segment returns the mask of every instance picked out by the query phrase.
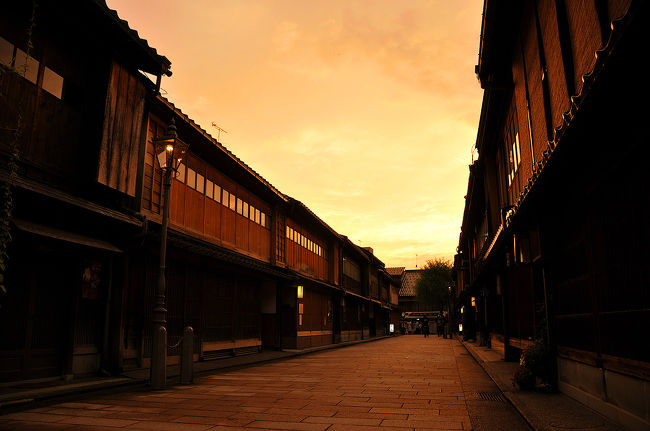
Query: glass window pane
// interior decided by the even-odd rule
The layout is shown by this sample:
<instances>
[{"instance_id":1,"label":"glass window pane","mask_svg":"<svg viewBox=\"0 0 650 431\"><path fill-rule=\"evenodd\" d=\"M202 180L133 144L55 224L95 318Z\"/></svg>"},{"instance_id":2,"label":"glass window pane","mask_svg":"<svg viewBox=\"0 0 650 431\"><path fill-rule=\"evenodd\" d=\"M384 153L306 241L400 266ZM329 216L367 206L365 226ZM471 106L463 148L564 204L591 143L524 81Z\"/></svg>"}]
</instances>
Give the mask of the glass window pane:
<instances>
[{"instance_id":1,"label":"glass window pane","mask_svg":"<svg viewBox=\"0 0 650 431\"><path fill-rule=\"evenodd\" d=\"M223 189L223 194L222 201L221 201L224 206L228 206L229 198L229 193L227 190Z\"/></svg>"},{"instance_id":2,"label":"glass window pane","mask_svg":"<svg viewBox=\"0 0 650 431\"><path fill-rule=\"evenodd\" d=\"M213 182L208 179L206 179L206 196L210 198L211 199L213 199Z\"/></svg>"},{"instance_id":3,"label":"glass window pane","mask_svg":"<svg viewBox=\"0 0 650 431\"><path fill-rule=\"evenodd\" d=\"M256 220L255 219L254 215L256 210L252 205L250 205L249 210L249 219L252 221Z\"/></svg>"},{"instance_id":4,"label":"glass window pane","mask_svg":"<svg viewBox=\"0 0 650 431\"><path fill-rule=\"evenodd\" d=\"M33 57L29 56L23 51L17 48L16 51L16 57L14 66L18 73L25 78L36 85L38 74L39 62L35 59Z\"/></svg>"},{"instance_id":5,"label":"glass window pane","mask_svg":"<svg viewBox=\"0 0 650 431\"><path fill-rule=\"evenodd\" d=\"M243 202L243 211L242 215L247 218L248 218L249 212L249 204L247 202Z\"/></svg>"},{"instance_id":6,"label":"glass window pane","mask_svg":"<svg viewBox=\"0 0 650 431\"><path fill-rule=\"evenodd\" d=\"M202 175L197 173L196 188L196 189L199 193L203 193L204 191L204 176Z\"/></svg>"},{"instance_id":7,"label":"glass window pane","mask_svg":"<svg viewBox=\"0 0 650 431\"><path fill-rule=\"evenodd\" d=\"M262 212L260 215L260 224L265 227L266 227L266 217L265 213Z\"/></svg>"},{"instance_id":8,"label":"glass window pane","mask_svg":"<svg viewBox=\"0 0 650 431\"><path fill-rule=\"evenodd\" d=\"M234 211L236 208L236 199L235 195L231 194L230 193L229 202L229 208Z\"/></svg>"},{"instance_id":9,"label":"glass window pane","mask_svg":"<svg viewBox=\"0 0 650 431\"><path fill-rule=\"evenodd\" d=\"M187 186L193 189L197 188L196 187L196 172L192 169L188 167L187 168Z\"/></svg>"},{"instance_id":10,"label":"glass window pane","mask_svg":"<svg viewBox=\"0 0 650 431\"><path fill-rule=\"evenodd\" d=\"M57 98L61 99L62 95L63 83L63 77L62 77L47 67L44 68L43 77L42 88Z\"/></svg>"},{"instance_id":11,"label":"glass window pane","mask_svg":"<svg viewBox=\"0 0 650 431\"><path fill-rule=\"evenodd\" d=\"M214 184L214 190L213 197L216 202L221 202L221 187L216 184Z\"/></svg>"},{"instance_id":12,"label":"glass window pane","mask_svg":"<svg viewBox=\"0 0 650 431\"><path fill-rule=\"evenodd\" d=\"M290 238L290 227L288 226L286 226L286 237L289 238Z\"/></svg>"},{"instance_id":13,"label":"glass window pane","mask_svg":"<svg viewBox=\"0 0 650 431\"><path fill-rule=\"evenodd\" d=\"M13 45L6 40L0 36L0 63L7 66L11 66L11 63L13 59L13 53L14 49Z\"/></svg>"},{"instance_id":14,"label":"glass window pane","mask_svg":"<svg viewBox=\"0 0 650 431\"><path fill-rule=\"evenodd\" d=\"M240 215L243 214L243 201L238 197L236 200L236 210Z\"/></svg>"},{"instance_id":15,"label":"glass window pane","mask_svg":"<svg viewBox=\"0 0 650 431\"><path fill-rule=\"evenodd\" d=\"M182 183L186 182L185 181L185 166L184 164L180 164L176 172L175 178Z\"/></svg>"},{"instance_id":16,"label":"glass window pane","mask_svg":"<svg viewBox=\"0 0 650 431\"><path fill-rule=\"evenodd\" d=\"M260 222L260 211L257 209L255 209L255 217L254 221L259 224Z\"/></svg>"}]
</instances>

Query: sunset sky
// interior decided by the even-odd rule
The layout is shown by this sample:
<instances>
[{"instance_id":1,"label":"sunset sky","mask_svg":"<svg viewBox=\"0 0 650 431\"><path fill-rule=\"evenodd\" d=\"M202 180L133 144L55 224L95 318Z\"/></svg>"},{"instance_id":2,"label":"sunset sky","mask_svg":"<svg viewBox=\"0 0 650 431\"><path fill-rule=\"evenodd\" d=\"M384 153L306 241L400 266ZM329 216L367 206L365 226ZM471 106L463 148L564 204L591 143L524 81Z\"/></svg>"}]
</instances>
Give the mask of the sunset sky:
<instances>
[{"instance_id":1,"label":"sunset sky","mask_svg":"<svg viewBox=\"0 0 650 431\"><path fill-rule=\"evenodd\" d=\"M281 191L301 201L339 233L347 236L358 245L373 247L376 256L388 266L416 267L435 257L453 258L459 235L470 163L479 119L482 93L473 71L477 60L483 0L410 0L320 1L292 0L197 0L186 2L163 0L106 0L149 44L172 61L173 77L162 79L163 94L216 138L218 132L212 121L224 129L219 141Z\"/></svg>"}]
</instances>

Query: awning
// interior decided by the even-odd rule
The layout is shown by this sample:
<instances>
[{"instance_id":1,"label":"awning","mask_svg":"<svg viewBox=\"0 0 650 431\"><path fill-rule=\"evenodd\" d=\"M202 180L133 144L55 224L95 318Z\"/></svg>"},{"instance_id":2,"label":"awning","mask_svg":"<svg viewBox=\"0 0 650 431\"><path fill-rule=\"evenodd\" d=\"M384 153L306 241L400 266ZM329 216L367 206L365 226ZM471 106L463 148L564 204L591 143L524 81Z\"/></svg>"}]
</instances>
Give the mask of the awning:
<instances>
[{"instance_id":1,"label":"awning","mask_svg":"<svg viewBox=\"0 0 650 431\"><path fill-rule=\"evenodd\" d=\"M112 252L121 253L122 250L110 243L106 241L67 231L48 226L41 225L36 223L18 219L12 219L12 222L16 228L22 231L58 240L85 246L104 250Z\"/></svg>"},{"instance_id":2,"label":"awning","mask_svg":"<svg viewBox=\"0 0 650 431\"><path fill-rule=\"evenodd\" d=\"M354 292L344 289L343 290L346 296L347 295L354 296L364 300L369 301L370 299Z\"/></svg>"}]
</instances>

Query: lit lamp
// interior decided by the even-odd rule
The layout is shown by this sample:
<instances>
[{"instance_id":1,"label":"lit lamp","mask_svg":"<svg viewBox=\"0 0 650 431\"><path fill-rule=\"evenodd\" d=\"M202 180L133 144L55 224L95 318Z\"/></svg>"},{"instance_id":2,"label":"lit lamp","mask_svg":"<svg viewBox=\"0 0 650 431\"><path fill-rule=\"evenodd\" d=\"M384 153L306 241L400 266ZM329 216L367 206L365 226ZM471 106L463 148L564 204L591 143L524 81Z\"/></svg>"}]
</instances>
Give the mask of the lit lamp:
<instances>
[{"instance_id":1,"label":"lit lamp","mask_svg":"<svg viewBox=\"0 0 650 431\"><path fill-rule=\"evenodd\" d=\"M177 138L177 131L174 119L172 119L165 135L153 139L154 149L160 166L163 172L171 170L176 171L180 164L189 146Z\"/></svg>"},{"instance_id":2,"label":"lit lamp","mask_svg":"<svg viewBox=\"0 0 650 431\"><path fill-rule=\"evenodd\" d=\"M298 299L302 299L304 294L303 286L302 285L298 285L297 288L297 297Z\"/></svg>"},{"instance_id":3,"label":"lit lamp","mask_svg":"<svg viewBox=\"0 0 650 431\"><path fill-rule=\"evenodd\" d=\"M154 299L152 318L153 327L150 378L150 384L155 389L165 388L166 383L166 365L167 343L165 298L166 284L166 276L165 271L167 232L169 215L171 183L172 173L177 170L187 149L188 145L177 139L177 132L173 117L164 136L152 139L155 153L163 174L163 210L161 224L160 257L160 263L157 290Z\"/></svg>"}]
</instances>

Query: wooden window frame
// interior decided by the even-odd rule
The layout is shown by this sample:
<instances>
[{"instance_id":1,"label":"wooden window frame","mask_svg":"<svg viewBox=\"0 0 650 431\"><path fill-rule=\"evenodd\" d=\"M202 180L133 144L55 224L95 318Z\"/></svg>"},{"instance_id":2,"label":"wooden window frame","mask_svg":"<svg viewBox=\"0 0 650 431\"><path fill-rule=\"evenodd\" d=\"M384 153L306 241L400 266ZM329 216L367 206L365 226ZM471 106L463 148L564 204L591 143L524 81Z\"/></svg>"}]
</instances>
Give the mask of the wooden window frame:
<instances>
[{"instance_id":1,"label":"wooden window frame","mask_svg":"<svg viewBox=\"0 0 650 431\"><path fill-rule=\"evenodd\" d=\"M196 190L196 171L191 168L187 165L186 174L186 185L190 188Z\"/></svg>"},{"instance_id":2,"label":"wooden window frame","mask_svg":"<svg viewBox=\"0 0 650 431\"><path fill-rule=\"evenodd\" d=\"M201 174L197 171L196 174L196 181L195 190L200 193L204 195L205 189L205 176Z\"/></svg>"}]
</instances>

